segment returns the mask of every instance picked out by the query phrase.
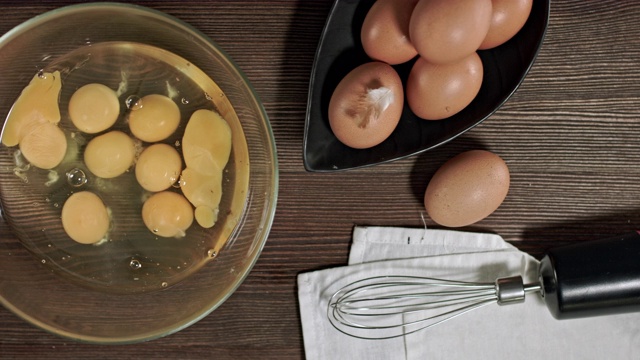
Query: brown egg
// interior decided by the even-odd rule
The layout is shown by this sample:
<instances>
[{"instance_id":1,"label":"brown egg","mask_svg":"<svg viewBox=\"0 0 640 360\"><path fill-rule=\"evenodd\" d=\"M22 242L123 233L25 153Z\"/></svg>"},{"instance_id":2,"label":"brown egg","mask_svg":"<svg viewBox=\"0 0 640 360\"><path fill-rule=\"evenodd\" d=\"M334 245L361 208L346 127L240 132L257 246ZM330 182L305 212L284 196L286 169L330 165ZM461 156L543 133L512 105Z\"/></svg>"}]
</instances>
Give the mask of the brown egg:
<instances>
[{"instance_id":1,"label":"brown egg","mask_svg":"<svg viewBox=\"0 0 640 360\"><path fill-rule=\"evenodd\" d=\"M483 77L483 65L476 52L458 62L438 65L429 62L421 57L416 61L407 79L406 92L407 101L410 108L418 117L429 120L438 120L447 118L459 112L472 102L479 92Z\"/></svg>"},{"instance_id":2,"label":"brown egg","mask_svg":"<svg viewBox=\"0 0 640 360\"><path fill-rule=\"evenodd\" d=\"M491 0L420 0L413 11L409 25L410 39L421 56L433 63L446 63L458 61L476 51L486 36L491 22L492 10Z\"/></svg>"},{"instance_id":3,"label":"brown egg","mask_svg":"<svg viewBox=\"0 0 640 360\"><path fill-rule=\"evenodd\" d=\"M368 12L363 23L361 31L361 41L364 49L368 56L375 60L386 62L392 65L399 64L409 61L417 55L417 51L409 39L409 23L412 12L418 0L377 0Z\"/></svg>"},{"instance_id":4,"label":"brown egg","mask_svg":"<svg viewBox=\"0 0 640 360\"><path fill-rule=\"evenodd\" d=\"M437 170L427 187L424 199L425 208L432 220L441 225L449 227L463 227L477 222L492 214L501 204L509 191L510 177L508 168L504 161L497 155L485 150L472 150L460 154L449 160Z\"/></svg>"},{"instance_id":5,"label":"brown egg","mask_svg":"<svg viewBox=\"0 0 640 360\"><path fill-rule=\"evenodd\" d=\"M332 131L341 142L350 147L360 149L372 147L384 141L393 131L399 122L403 107L404 97L401 79L395 70L388 64L381 62L370 62L359 66L346 75L337 86L332 95L329 105L328 117Z\"/></svg>"},{"instance_id":6,"label":"brown egg","mask_svg":"<svg viewBox=\"0 0 640 360\"><path fill-rule=\"evenodd\" d=\"M504 43L510 39L522 29L530 14L532 7L532 0L492 0L492 16L489 30L479 49L488 49L496 47Z\"/></svg>"}]
</instances>

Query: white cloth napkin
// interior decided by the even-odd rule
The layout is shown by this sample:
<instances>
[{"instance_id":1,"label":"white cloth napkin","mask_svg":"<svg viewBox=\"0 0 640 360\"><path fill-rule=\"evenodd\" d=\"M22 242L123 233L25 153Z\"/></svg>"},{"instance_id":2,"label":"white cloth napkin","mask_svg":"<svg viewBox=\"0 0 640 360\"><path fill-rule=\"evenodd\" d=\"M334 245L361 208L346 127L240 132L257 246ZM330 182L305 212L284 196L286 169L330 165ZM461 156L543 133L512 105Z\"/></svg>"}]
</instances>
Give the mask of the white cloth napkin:
<instances>
[{"instance_id":1,"label":"white cloth napkin","mask_svg":"<svg viewBox=\"0 0 640 360\"><path fill-rule=\"evenodd\" d=\"M355 227L353 234L353 242L347 266L300 274L298 278L298 292L306 358L310 360L319 359L501 359L640 359L640 313L570 320L556 320L551 316L539 294L528 294L524 303L501 306L493 303L431 328L401 337L384 340L363 340L344 335L333 327L327 317L327 304L333 293L346 284L368 276L398 274L448 278L472 281L493 281L498 277L522 275L526 282L534 282L537 277L537 260L513 247L496 235L443 230L382 227Z\"/></svg>"}]
</instances>

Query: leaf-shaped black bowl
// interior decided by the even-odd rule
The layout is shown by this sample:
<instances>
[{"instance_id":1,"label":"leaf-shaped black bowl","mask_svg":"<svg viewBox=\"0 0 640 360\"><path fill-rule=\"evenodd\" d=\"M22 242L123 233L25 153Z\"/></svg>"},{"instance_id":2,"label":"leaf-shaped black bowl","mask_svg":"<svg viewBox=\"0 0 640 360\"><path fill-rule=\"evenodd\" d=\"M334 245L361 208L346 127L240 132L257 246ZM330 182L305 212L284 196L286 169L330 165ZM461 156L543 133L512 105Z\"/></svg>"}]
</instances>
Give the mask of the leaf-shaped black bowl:
<instances>
[{"instance_id":1,"label":"leaf-shaped black bowl","mask_svg":"<svg viewBox=\"0 0 640 360\"><path fill-rule=\"evenodd\" d=\"M304 164L307 171L328 172L358 168L383 163L417 154L436 147L453 139L477 125L490 116L514 93L530 69L542 44L549 20L550 0L535 0L528 21L518 34L506 43L494 49L478 51L483 63L484 71L483 82L478 96L462 111L447 119L436 121L423 120L414 115L405 103L400 123L390 137L377 146L367 149L353 149L341 143L331 131L328 119L328 104L335 87L346 74L359 65L371 61L362 48L360 40L360 30L366 14L375 0L336 0L330 13L319 43L311 76L304 135ZM395 67L404 82L415 60Z\"/></svg>"}]
</instances>

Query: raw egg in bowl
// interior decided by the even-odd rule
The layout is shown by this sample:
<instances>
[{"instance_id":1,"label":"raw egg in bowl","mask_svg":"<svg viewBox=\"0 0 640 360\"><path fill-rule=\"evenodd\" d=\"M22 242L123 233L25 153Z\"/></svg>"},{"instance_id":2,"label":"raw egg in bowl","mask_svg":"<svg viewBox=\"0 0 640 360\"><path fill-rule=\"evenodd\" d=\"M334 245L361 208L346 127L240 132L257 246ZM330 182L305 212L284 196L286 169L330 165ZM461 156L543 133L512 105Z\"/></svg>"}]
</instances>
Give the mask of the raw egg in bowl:
<instances>
[{"instance_id":1,"label":"raw egg in bowl","mask_svg":"<svg viewBox=\"0 0 640 360\"><path fill-rule=\"evenodd\" d=\"M453 139L479 124L501 107L517 89L531 67L542 44L548 23L550 5L548 0L448 0L370 0L352 1L336 0L331 10L318 46L311 76L305 124L303 151L304 165L308 171L327 172L353 169L397 160L429 150ZM390 92L383 85L391 81L379 73L364 74L354 81L368 85L345 97L340 91L353 85L341 83L353 70L370 63L385 63L396 71L402 82L404 94ZM395 109L395 101L401 101L403 106L398 119L389 120L385 109ZM370 133L382 119L377 128L384 129L382 142ZM366 143L367 147L352 146L374 138ZM341 116L336 116L336 109L343 111ZM389 123L396 126L390 131ZM383 97L376 94L391 94Z\"/></svg>"},{"instance_id":2,"label":"raw egg in bowl","mask_svg":"<svg viewBox=\"0 0 640 360\"><path fill-rule=\"evenodd\" d=\"M0 150L0 303L18 316L47 331L70 339L95 343L132 343L161 337L180 330L203 318L223 303L247 277L265 244L274 216L278 190L278 176L275 144L268 117L249 81L218 45L194 28L170 16L144 7L111 3L93 3L60 8L29 20L0 37L0 95L0 117L3 123Z\"/></svg>"}]
</instances>

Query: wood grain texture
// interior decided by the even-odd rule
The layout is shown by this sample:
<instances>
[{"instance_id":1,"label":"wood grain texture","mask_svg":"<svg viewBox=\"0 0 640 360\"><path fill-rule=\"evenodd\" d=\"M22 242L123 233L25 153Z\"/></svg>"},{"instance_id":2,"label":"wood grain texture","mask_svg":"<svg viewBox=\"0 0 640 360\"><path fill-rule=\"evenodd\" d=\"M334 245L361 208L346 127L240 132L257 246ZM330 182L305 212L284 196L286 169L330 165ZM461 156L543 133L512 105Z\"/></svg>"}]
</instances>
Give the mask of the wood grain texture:
<instances>
[{"instance_id":1,"label":"wood grain texture","mask_svg":"<svg viewBox=\"0 0 640 360\"><path fill-rule=\"evenodd\" d=\"M303 359L304 351L297 301L296 275L303 272L346 264L353 225L434 226L423 211L422 198L430 177L443 162L464 150L489 149L504 158L511 170L512 184L504 204L489 218L464 230L494 232L533 255L541 256L547 247L561 243L591 239L633 230L640 225L640 144L640 123L640 2L629 0L552 1L550 26L542 49L530 73L513 97L487 121L455 140L427 153L371 168L331 174L306 173L302 163L302 143L309 77L318 40L332 1L185 1L139 1L135 2L166 12L192 25L219 43L243 70L259 94L269 115L277 143L281 180L277 212L271 234L260 258L246 281L219 309L189 328L165 338L137 345L105 346L76 343L32 327L7 310L0 308L0 359L51 359L98 358L121 359ZM4 33L21 22L44 11L74 2L53 0L49 1L1 1L0 33Z\"/></svg>"}]
</instances>

